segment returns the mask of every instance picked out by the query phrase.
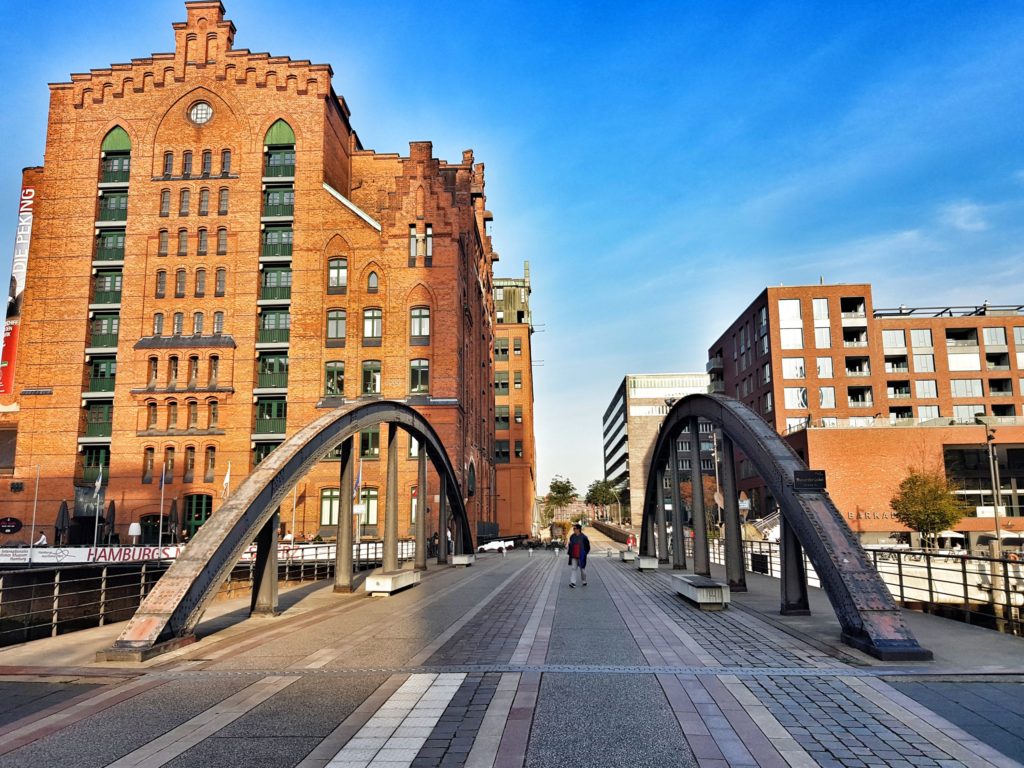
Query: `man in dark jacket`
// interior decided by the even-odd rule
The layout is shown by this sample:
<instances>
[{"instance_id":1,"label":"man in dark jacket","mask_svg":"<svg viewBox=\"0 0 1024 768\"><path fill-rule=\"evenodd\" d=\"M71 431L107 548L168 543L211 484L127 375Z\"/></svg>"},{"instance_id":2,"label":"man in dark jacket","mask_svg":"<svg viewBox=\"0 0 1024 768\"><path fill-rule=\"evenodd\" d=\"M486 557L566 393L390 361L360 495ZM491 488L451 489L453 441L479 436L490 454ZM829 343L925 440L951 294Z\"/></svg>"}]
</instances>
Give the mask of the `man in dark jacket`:
<instances>
[{"instance_id":1,"label":"man in dark jacket","mask_svg":"<svg viewBox=\"0 0 1024 768\"><path fill-rule=\"evenodd\" d=\"M569 556L569 565L573 567L570 579L570 588L575 588L578 574L582 577L582 587L587 585L585 569L587 556L591 547L589 539L582 531L581 525L577 523L573 527L573 533L569 540L567 548Z\"/></svg>"}]
</instances>

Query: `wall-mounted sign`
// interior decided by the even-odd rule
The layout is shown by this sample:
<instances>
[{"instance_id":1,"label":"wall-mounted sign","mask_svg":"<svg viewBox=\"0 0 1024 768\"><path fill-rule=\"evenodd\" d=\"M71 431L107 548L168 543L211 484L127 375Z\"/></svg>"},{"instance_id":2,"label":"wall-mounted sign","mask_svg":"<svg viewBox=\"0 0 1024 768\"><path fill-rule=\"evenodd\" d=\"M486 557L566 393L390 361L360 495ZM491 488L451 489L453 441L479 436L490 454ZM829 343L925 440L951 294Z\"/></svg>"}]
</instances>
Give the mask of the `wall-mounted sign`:
<instances>
[{"instance_id":1,"label":"wall-mounted sign","mask_svg":"<svg viewBox=\"0 0 1024 768\"><path fill-rule=\"evenodd\" d=\"M823 491L826 487L826 475L824 470L796 470L794 473L794 490L799 491Z\"/></svg>"},{"instance_id":2,"label":"wall-mounted sign","mask_svg":"<svg viewBox=\"0 0 1024 768\"><path fill-rule=\"evenodd\" d=\"M4 517L0 519L0 534L8 535L17 533L22 529L23 525L22 520L12 517Z\"/></svg>"}]
</instances>

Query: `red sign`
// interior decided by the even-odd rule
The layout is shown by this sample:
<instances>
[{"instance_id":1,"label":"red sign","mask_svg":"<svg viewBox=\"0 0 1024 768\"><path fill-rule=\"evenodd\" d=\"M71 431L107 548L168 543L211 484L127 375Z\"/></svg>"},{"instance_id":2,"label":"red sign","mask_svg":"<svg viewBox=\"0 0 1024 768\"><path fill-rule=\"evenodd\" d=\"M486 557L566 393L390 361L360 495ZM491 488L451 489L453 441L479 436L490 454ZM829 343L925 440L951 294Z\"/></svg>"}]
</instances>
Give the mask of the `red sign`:
<instances>
[{"instance_id":1,"label":"red sign","mask_svg":"<svg viewBox=\"0 0 1024 768\"><path fill-rule=\"evenodd\" d=\"M14 380L18 335L27 269L34 211L35 191L33 187L23 187L20 199L9 298L4 329L2 357L0 355L0 394L12 394L14 390Z\"/></svg>"}]
</instances>

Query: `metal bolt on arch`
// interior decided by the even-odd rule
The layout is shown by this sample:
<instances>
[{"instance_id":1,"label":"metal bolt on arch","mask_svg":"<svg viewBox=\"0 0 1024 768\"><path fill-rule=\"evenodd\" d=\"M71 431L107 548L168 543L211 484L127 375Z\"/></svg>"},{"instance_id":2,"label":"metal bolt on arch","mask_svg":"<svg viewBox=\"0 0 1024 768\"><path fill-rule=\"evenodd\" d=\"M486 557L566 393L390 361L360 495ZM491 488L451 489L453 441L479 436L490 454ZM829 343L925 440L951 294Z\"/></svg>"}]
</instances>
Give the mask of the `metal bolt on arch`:
<instances>
[{"instance_id":1,"label":"metal bolt on arch","mask_svg":"<svg viewBox=\"0 0 1024 768\"><path fill-rule=\"evenodd\" d=\"M739 448L756 469L780 505L782 533L781 613L791 615L810 613L803 552L811 562L839 620L844 643L884 660L931 660L932 652L921 647L905 623L901 611L856 538L825 490L807 491L795 488L794 473L808 468L791 447L758 415L742 403L729 397L708 394L686 396L675 403L665 417L653 450L645 495L640 547L642 553L674 564L675 568L685 568L682 536L674 536L672 551L656 552L657 542L667 542L664 489L665 465L669 465L673 510L681 510L677 439L685 429L691 436L691 476L693 491L694 573L710 576L710 560L700 469L698 419L704 418L723 431L723 471L721 491L725 502L725 531L726 575L732 589L745 592L745 577L733 458L734 446Z\"/></svg>"},{"instance_id":2,"label":"metal bolt on arch","mask_svg":"<svg viewBox=\"0 0 1024 768\"><path fill-rule=\"evenodd\" d=\"M449 510L455 525L454 553L473 552L472 533L456 475L440 438L423 415L401 402L383 400L342 406L322 416L287 439L254 469L200 529L150 592L112 647L96 654L100 660L141 660L194 641L193 630L224 580L254 539L257 543L256 570L252 607L254 613L276 613L276 535L279 504L302 478L330 452L341 446L339 519L351 519L353 495L353 439L361 430L382 424L388 424L387 490L384 522L383 571L398 569L397 544L398 465L396 433L400 427L419 442L419 486L425 486L428 458L440 478L439 529L447 527ZM335 591L352 591L352 527L340 525L335 572ZM425 515L417 515L415 568L426 569ZM444 563L448 555L443 546L437 560Z\"/></svg>"}]
</instances>

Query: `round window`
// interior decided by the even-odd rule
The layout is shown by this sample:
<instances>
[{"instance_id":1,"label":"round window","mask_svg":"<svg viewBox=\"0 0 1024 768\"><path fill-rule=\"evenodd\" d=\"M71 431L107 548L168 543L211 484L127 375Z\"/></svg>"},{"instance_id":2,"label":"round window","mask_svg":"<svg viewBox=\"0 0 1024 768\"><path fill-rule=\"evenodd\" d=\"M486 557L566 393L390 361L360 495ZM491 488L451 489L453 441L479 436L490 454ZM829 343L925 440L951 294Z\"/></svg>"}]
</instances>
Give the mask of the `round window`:
<instances>
[{"instance_id":1,"label":"round window","mask_svg":"<svg viewBox=\"0 0 1024 768\"><path fill-rule=\"evenodd\" d=\"M188 114L191 121L200 125L207 123L212 117L213 111L211 106L208 103L200 101L193 105L190 109Z\"/></svg>"}]
</instances>

